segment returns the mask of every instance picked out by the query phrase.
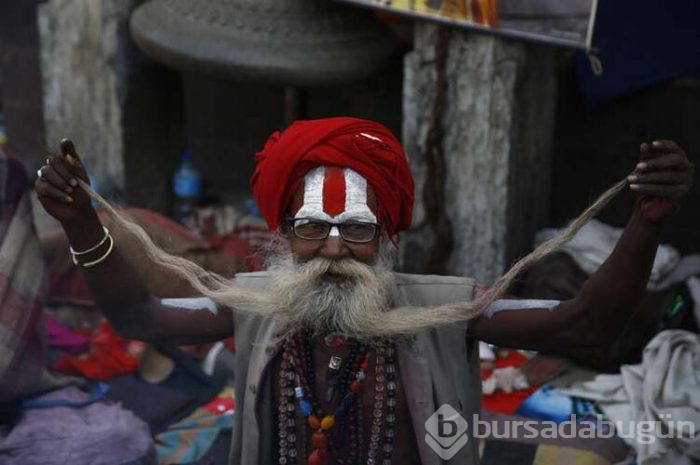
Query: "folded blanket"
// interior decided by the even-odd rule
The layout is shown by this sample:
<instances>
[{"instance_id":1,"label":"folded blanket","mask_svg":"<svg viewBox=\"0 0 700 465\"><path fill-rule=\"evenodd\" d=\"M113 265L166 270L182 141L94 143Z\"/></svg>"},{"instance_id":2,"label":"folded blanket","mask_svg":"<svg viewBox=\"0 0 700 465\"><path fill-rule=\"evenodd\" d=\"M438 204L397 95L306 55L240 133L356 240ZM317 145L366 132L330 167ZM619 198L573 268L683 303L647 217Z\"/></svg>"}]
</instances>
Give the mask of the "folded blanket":
<instances>
[{"instance_id":1,"label":"folded blanket","mask_svg":"<svg viewBox=\"0 0 700 465\"><path fill-rule=\"evenodd\" d=\"M561 250L570 255L576 262L579 267L589 275L596 271L608 257L622 234L623 230L605 224L594 219L589 222L575 235L573 239L562 246ZM649 288L654 288L659 283L679 265L680 255L678 251L669 245L659 245L650 276ZM536 234L535 243L540 244L560 234L564 229L544 229ZM700 271L700 266L690 271L688 276Z\"/></svg>"},{"instance_id":2,"label":"folded blanket","mask_svg":"<svg viewBox=\"0 0 700 465\"><path fill-rule=\"evenodd\" d=\"M620 375L600 375L592 381L576 384L565 390L568 394L597 401L604 412L615 424L619 433L637 452L639 465L653 465L660 464L689 465L700 460L700 431L695 431L700 425L700 335L682 330L671 330L659 333L645 348L641 365L623 365Z\"/></svg>"},{"instance_id":3,"label":"folded blanket","mask_svg":"<svg viewBox=\"0 0 700 465\"><path fill-rule=\"evenodd\" d=\"M20 421L10 430L0 430L0 463L4 465L48 465L52 464L75 465L156 465L155 447L146 424L130 412L116 404L102 401L94 402L95 393L89 394L71 386L50 392L32 400L32 408L25 410Z\"/></svg>"}]
</instances>

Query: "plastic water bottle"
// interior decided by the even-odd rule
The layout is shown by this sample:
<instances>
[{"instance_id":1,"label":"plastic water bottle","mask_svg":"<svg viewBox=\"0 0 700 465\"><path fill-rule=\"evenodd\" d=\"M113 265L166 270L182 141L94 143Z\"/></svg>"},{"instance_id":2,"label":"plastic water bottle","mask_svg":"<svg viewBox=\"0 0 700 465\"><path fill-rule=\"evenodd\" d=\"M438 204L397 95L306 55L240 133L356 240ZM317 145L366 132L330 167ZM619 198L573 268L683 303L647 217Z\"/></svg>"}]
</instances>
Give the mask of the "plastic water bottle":
<instances>
[{"instance_id":1,"label":"plastic water bottle","mask_svg":"<svg viewBox=\"0 0 700 465\"><path fill-rule=\"evenodd\" d=\"M194 166L192 162L192 157L190 151L185 151L182 155L182 160L180 165L173 177L173 192L174 196L173 215L176 221L192 229L196 229L195 209L202 193L202 180L201 173Z\"/></svg>"}]
</instances>

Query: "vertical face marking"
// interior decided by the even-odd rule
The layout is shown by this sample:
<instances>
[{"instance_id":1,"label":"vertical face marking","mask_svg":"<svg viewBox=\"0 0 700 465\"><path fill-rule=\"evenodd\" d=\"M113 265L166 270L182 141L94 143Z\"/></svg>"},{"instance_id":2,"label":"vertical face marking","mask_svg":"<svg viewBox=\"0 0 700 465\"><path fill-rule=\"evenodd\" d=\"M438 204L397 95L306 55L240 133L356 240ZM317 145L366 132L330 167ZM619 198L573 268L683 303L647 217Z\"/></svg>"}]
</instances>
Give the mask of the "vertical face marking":
<instances>
[{"instance_id":1,"label":"vertical face marking","mask_svg":"<svg viewBox=\"0 0 700 465\"><path fill-rule=\"evenodd\" d=\"M342 169L337 167L329 167L325 169L323 184L323 211L331 217L337 216L346 210L346 185L345 176Z\"/></svg>"},{"instance_id":2,"label":"vertical face marking","mask_svg":"<svg viewBox=\"0 0 700 465\"><path fill-rule=\"evenodd\" d=\"M377 218L368 205L367 182L363 177L356 172L348 168L328 167L319 167L312 170L305 176L304 185L303 204L295 214L295 218L313 218L333 222L341 222L351 220L363 221L377 223Z\"/></svg>"}]
</instances>

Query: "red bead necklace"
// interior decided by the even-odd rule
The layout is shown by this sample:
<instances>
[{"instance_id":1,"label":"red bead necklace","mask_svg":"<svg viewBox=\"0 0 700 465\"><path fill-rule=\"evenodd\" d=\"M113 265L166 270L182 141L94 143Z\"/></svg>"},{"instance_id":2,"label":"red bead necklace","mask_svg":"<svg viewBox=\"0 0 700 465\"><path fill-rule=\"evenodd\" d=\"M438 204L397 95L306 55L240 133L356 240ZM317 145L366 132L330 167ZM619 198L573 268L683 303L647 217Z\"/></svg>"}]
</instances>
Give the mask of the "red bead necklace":
<instances>
[{"instance_id":1,"label":"red bead necklace","mask_svg":"<svg viewBox=\"0 0 700 465\"><path fill-rule=\"evenodd\" d=\"M278 416L279 452L278 464L283 465L296 464L299 457L307 457L306 465L326 465L331 451L339 465L364 464L373 465L377 464L390 465L396 419L395 410L396 403L395 394L396 389L393 347L380 346L376 350L375 381L372 412L373 416L369 445L365 443L362 412L363 408L361 392L370 367L368 347L353 343L346 361L331 356L326 383L325 396L320 403L314 394L315 378L311 338L292 337L285 343L280 370L280 399ZM310 451L307 455L307 433L310 429ZM302 418L302 423L298 429L296 411Z\"/></svg>"}]
</instances>

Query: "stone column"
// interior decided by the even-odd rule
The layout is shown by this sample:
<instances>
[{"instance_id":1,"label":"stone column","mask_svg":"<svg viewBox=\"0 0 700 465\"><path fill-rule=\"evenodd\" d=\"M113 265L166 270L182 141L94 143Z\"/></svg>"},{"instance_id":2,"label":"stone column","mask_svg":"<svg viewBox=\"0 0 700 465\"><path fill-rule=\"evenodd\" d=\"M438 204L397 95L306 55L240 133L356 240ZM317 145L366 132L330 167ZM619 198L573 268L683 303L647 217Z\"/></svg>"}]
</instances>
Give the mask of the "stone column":
<instances>
[{"instance_id":1,"label":"stone column","mask_svg":"<svg viewBox=\"0 0 700 465\"><path fill-rule=\"evenodd\" d=\"M39 7L38 16L44 96L44 115L47 147L57 151L58 141L63 137L72 138L100 192L113 200L165 211L170 189L170 178L182 147L182 88L179 74L154 63L139 52L130 38L128 23L129 15L139 2L135 0L50 0Z\"/></svg>"},{"instance_id":2,"label":"stone column","mask_svg":"<svg viewBox=\"0 0 700 465\"><path fill-rule=\"evenodd\" d=\"M121 100L124 96L121 55L124 38L120 34L134 0L50 0L39 8L39 20L47 145L55 149L60 138L67 136L73 138L79 151L102 192L124 192L124 178L122 116Z\"/></svg>"},{"instance_id":3,"label":"stone column","mask_svg":"<svg viewBox=\"0 0 700 465\"><path fill-rule=\"evenodd\" d=\"M512 261L530 249L534 232L546 224L549 202L551 145L556 93L556 72L555 51L548 47L512 41L493 36L419 23L416 28L415 48L405 60L403 140L416 177L417 196L413 230L403 237L402 267L407 271L473 276L483 283L490 283L503 272Z\"/></svg>"}]
</instances>

